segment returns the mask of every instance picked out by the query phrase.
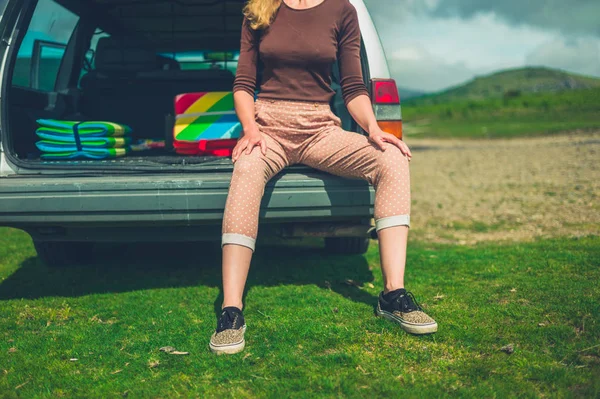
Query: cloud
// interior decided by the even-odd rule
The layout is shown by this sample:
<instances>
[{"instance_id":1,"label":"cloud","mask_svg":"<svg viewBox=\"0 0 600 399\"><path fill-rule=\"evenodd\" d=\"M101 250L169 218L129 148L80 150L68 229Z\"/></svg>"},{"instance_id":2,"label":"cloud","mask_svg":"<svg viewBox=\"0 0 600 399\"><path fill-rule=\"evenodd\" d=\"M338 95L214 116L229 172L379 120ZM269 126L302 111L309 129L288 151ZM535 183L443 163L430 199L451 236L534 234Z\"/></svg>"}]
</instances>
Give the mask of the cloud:
<instances>
[{"instance_id":1,"label":"cloud","mask_svg":"<svg viewBox=\"0 0 600 399\"><path fill-rule=\"evenodd\" d=\"M428 91L437 91L452 85L459 84L473 77L474 73L462 63L450 63L446 60L432 54L422 47L412 46L400 47L395 51L388 53L388 63L392 77L396 80L398 86L403 87Z\"/></svg>"},{"instance_id":2,"label":"cloud","mask_svg":"<svg viewBox=\"0 0 600 399\"><path fill-rule=\"evenodd\" d=\"M479 14L492 13L513 25L525 25L534 26L553 31L558 31L567 35L585 35L600 36L600 1L596 0L539 0L535 1L519 0L440 0L430 11L432 16L445 18L455 16L467 19L472 18Z\"/></svg>"},{"instance_id":3,"label":"cloud","mask_svg":"<svg viewBox=\"0 0 600 399\"><path fill-rule=\"evenodd\" d=\"M364 2L371 14L375 17L383 17L395 23L400 23L408 16L419 14L426 14L431 12L437 4L437 0L364 0Z\"/></svg>"},{"instance_id":4,"label":"cloud","mask_svg":"<svg viewBox=\"0 0 600 399\"><path fill-rule=\"evenodd\" d=\"M531 52L526 58L526 63L530 65L543 65L575 72L586 75L600 76L600 39L592 38L579 38L570 40L563 38L557 38L557 39L544 43Z\"/></svg>"},{"instance_id":5,"label":"cloud","mask_svg":"<svg viewBox=\"0 0 600 399\"><path fill-rule=\"evenodd\" d=\"M511 26L489 14L479 15L468 21L455 17L443 19L411 14L404 15L401 23L395 23L389 13L371 12L380 35L388 60L390 71L399 85L426 90L438 90L461 83L472 78L477 74L487 73L505 68L521 67L525 65L525 57L540 45L552 39L553 35L535 28Z\"/></svg>"}]
</instances>

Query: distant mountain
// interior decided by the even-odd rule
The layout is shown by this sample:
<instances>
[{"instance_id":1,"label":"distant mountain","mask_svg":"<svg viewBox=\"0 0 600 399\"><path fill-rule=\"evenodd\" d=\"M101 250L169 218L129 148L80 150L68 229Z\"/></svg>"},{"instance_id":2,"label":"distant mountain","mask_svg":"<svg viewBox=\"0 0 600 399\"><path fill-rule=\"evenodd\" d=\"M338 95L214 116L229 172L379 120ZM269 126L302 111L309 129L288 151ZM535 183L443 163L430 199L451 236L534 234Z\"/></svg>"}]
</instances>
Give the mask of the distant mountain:
<instances>
[{"instance_id":1,"label":"distant mountain","mask_svg":"<svg viewBox=\"0 0 600 399\"><path fill-rule=\"evenodd\" d=\"M400 96L401 101L422 96L428 93L423 91L418 90L401 87L398 88L398 89Z\"/></svg>"},{"instance_id":2,"label":"distant mountain","mask_svg":"<svg viewBox=\"0 0 600 399\"><path fill-rule=\"evenodd\" d=\"M409 104L419 105L444 103L459 100L478 100L508 96L517 96L523 93L546 93L600 87L600 79L548 68L529 67L496 72L492 74L478 77L462 85L450 88L441 92L429 94L408 100Z\"/></svg>"}]
</instances>

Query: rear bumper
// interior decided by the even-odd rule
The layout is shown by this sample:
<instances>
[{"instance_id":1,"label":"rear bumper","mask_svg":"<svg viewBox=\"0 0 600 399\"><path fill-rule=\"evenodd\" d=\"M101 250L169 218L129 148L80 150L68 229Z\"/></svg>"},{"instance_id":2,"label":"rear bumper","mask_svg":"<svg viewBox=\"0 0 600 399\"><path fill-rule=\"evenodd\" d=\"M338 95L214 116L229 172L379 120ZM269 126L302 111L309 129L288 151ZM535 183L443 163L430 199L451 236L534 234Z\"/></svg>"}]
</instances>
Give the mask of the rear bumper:
<instances>
[{"instance_id":1,"label":"rear bumper","mask_svg":"<svg viewBox=\"0 0 600 399\"><path fill-rule=\"evenodd\" d=\"M150 175L95 177L46 177L24 178L11 177L0 179L0 225L16 227L30 231L41 228L67 228L74 231L81 229L89 234L95 229L106 227L138 228L143 227L177 231L182 227L197 228L206 227L219 232L230 181L231 173L207 172L196 174ZM294 222L323 222L369 220L373 214L374 191L364 180L346 179L320 173L283 172L274 177L267 185L261 205L260 217L261 225Z\"/></svg>"}]
</instances>

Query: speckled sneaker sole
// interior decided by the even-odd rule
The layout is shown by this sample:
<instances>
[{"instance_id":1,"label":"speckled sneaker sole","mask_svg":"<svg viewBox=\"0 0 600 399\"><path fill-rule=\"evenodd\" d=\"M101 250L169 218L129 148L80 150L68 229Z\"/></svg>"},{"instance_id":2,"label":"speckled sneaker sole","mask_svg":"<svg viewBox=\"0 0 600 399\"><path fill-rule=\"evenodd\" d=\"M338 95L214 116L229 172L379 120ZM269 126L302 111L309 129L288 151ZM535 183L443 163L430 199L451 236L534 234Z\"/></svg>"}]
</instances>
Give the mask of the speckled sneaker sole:
<instances>
[{"instance_id":1,"label":"speckled sneaker sole","mask_svg":"<svg viewBox=\"0 0 600 399\"><path fill-rule=\"evenodd\" d=\"M401 328L407 332L413 334L421 335L422 334L430 334L436 332L438 327L437 323L435 321L426 323L413 323L408 321L404 319L398 315L381 309L379 302L376 311L377 315L385 318L400 325Z\"/></svg>"},{"instance_id":2,"label":"speckled sneaker sole","mask_svg":"<svg viewBox=\"0 0 600 399\"><path fill-rule=\"evenodd\" d=\"M227 330L220 332L218 338L216 333L212 336L209 344L211 352L212 352L218 355L225 354L233 354L241 352L245 347L245 341L244 336L246 329L245 323L241 328L241 334L236 330ZM234 332L233 340L229 340L227 335L232 333L230 332Z\"/></svg>"}]
</instances>

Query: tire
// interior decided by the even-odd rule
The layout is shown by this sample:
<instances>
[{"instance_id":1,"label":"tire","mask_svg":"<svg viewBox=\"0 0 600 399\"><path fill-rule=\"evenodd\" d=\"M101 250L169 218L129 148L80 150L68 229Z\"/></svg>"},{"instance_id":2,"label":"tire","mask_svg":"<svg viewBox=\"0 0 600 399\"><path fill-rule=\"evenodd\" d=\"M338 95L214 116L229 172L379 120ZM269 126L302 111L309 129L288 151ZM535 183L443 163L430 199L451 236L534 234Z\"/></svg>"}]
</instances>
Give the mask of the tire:
<instances>
[{"instance_id":1,"label":"tire","mask_svg":"<svg viewBox=\"0 0 600 399\"><path fill-rule=\"evenodd\" d=\"M330 253L335 254L353 255L366 253L368 249L370 241L369 238L361 237L325 237L325 250Z\"/></svg>"},{"instance_id":2,"label":"tire","mask_svg":"<svg viewBox=\"0 0 600 399\"><path fill-rule=\"evenodd\" d=\"M94 246L94 242L73 242L51 241L34 241L34 246L37 252L38 256L45 265L49 267L66 267L90 263L93 255L92 252Z\"/></svg>"}]
</instances>

